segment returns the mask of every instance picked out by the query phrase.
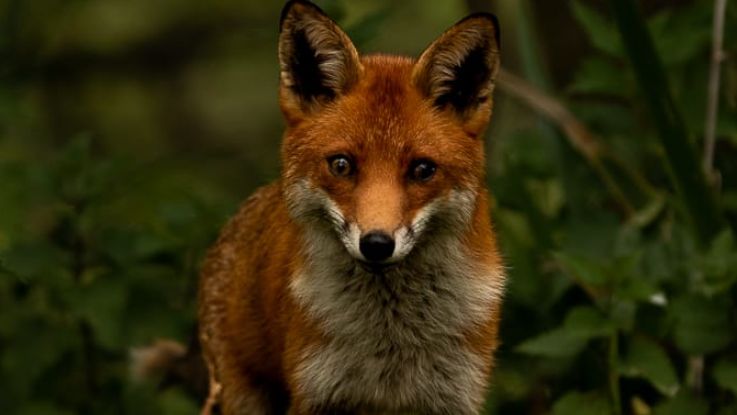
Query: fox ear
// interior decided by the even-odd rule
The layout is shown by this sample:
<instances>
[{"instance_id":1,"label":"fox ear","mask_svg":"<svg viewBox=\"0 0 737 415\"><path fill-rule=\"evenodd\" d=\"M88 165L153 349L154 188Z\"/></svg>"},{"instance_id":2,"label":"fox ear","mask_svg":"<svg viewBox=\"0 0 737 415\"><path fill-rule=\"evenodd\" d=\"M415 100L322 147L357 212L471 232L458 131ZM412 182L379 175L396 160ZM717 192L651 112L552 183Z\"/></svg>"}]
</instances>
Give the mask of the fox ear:
<instances>
[{"instance_id":1,"label":"fox ear","mask_svg":"<svg viewBox=\"0 0 737 415\"><path fill-rule=\"evenodd\" d=\"M280 76L282 103L286 110L296 110L303 113L314 111L347 91L357 82L361 69L358 53L348 36L318 7L306 0L292 0L286 4L282 12L280 27L279 47Z\"/></svg>"},{"instance_id":2,"label":"fox ear","mask_svg":"<svg viewBox=\"0 0 737 415\"><path fill-rule=\"evenodd\" d=\"M497 18L489 13L476 13L462 20L449 29L428 47L419 58L413 71L413 82L423 95L432 102L435 107L443 110L450 109L466 123L476 118L488 120L491 108L491 99L495 78L500 66L500 42Z\"/></svg>"}]
</instances>

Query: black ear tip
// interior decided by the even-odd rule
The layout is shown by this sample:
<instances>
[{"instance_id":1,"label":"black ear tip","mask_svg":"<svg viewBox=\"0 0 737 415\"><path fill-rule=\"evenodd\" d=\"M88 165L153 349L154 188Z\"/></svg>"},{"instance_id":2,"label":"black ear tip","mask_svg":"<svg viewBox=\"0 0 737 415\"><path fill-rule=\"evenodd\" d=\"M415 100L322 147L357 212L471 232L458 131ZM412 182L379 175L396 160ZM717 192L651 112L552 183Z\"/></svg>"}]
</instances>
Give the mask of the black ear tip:
<instances>
[{"instance_id":1,"label":"black ear tip","mask_svg":"<svg viewBox=\"0 0 737 415\"><path fill-rule=\"evenodd\" d=\"M282 9L280 17L279 26L280 33L283 27L285 21L287 17L295 6L302 7L310 9L318 14L325 15L322 9L313 3L307 0L289 0Z\"/></svg>"},{"instance_id":2,"label":"black ear tip","mask_svg":"<svg viewBox=\"0 0 737 415\"><path fill-rule=\"evenodd\" d=\"M488 21L492 25L496 44L500 49L501 45L500 28L499 20L495 14L487 12L476 12L467 16L458 22L457 25L472 20L479 19Z\"/></svg>"}]
</instances>

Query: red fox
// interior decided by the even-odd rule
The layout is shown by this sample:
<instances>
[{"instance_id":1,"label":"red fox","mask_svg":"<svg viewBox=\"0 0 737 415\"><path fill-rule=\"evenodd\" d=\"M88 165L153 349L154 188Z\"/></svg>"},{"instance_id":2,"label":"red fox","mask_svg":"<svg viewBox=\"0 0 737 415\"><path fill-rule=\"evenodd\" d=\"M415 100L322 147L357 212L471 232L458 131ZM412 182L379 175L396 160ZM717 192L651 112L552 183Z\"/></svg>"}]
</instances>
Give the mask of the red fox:
<instances>
[{"instance_id":1,"label":"red fox","mask_svg":"<svg viewBox=\"0 0 737 415\"><path fill-rule=\"evenodd\" d=\"M462 415L480 413L492 370L505 276L489 215L489 199L485 185L484 131L493 109L492 92L500 65L498 22L491 14L474 14L455 24L415 59L384 55L360 56L347 35L316 6L304 0L292 0L282 11L278 51L280 67L280 105L287 124L281 149L282 177L252 195L225 227L203 264L200 288L200 336L210 373L211 394L202 413L209 413L216 402L225 415L399 414L404 413Z\"/></svg>"}]
</instances>

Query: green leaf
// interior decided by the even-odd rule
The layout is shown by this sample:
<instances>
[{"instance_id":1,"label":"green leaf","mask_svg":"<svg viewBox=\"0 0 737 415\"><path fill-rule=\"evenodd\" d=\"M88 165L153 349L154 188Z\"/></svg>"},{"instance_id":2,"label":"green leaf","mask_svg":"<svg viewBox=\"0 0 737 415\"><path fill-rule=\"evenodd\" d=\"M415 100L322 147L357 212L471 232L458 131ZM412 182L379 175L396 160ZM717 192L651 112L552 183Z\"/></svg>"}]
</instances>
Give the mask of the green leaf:
<instances>
[{"instance_id":1,"label":"green leaf","mask_svg":"<svg viewBox=\"0 0 737 415\"><path fill-rule=\"evenodd\" d=\"M730 390L737 396L737 360L731 359L720 359L715 365L712 374L715 380L720 387Z\"/></svg>"},{"instance_id":2,"label":"green leaf","mask_svg":"<svg viewBox=\"0 0 737 415\"><path fill-rule=\"evenodd\" d=\"M652 34L655 47L665 64L669 66L681 64L692 60L703 54L704 51L709 50L711 39L711 18L710 9L703 7L684 7L679 10L665 9L649 19L648 26Z\"/></svg>"},{"instance_id":3,"label":"green leaf","mask_svg":"<svg viewBox=\"0 0 737 415\"><path fill-rule=\"evenodd\" d=\"M160 396L161 413L164 415L194 415L199 413L196 403L182 392L176 389L170 388Z\"/></svg>"},{"instance_id":4,"label":"green leaf","mask_svg":"<svg viewBox=\"0 0 737 415\"><path fill-rule=\"evenodd\" d=\"M561 327L544 333L524 342L517 347L517 351L528 354L549 357L570 357L580 352L589 340L596 338L609 336L614 330L613 325L609 322L593 307L576 307L570 311Z\"/></svg>"},{"instance_id":5,"label":"green leaf","mask_svg":"<svg viewBox=\"0 0 737 415\"><path fill-rule=\"evenodd\" d=\"M56 364L71 350L78 347L78 334L73 326L63 325L53 325L49 316L38 315L24 318L18 326L13 338L3 345L3 349L0 355L0 374L12 374L12 381L2 387L16 398L24 401L31 392L36 384L43 381L41 375L52 366Z\"/></svg>"},{"instance_id":6,"label":"green leaf","mask_svg":"<svg viewBox=\"0 0 737 415\"><path fill-rule=\"evenodd\" d=\"M534 247L535 241L531 236L533 233L528 218L524 215L517 211L509 209L502 209L500 208L497 213L497 219L498 225L502 230L504 234L517 243L525 247Z\"/></svg>"},{"instance_id":7,"label":"green leaf","mask_svg":"<svg viewBox=\"0 0 737 415\"><path fill-rule=\"evenodd\" d=\"M660 345L653 341L642 337L633 337L629 342L626 354L621 365L620 370L624 376L633 377L640 377L648 380L662 393L669 396L673 396L679 391L679 383L675 370L669 357L665 351Z\"/></svg>"},{"instance_id":8,"label":"green leaf","mask_svg":"<svg viewBox=\"0 0 737 415\"><path fill-rule=\"evenodd\" d=\"M602 266L599 264L586 258L562 252L559 252L553 255L562 265L565 270L576 280L596 286L601 286L607 283L608 278Z\"/></svg>"},{"instance_id":9,"label":"green leaf","mask_svg":"<svg viewBox=\"0 0 737 415\"><path fill-rule=\"evenodd\" d=\"M576 74L574 81L568 88L568 93L587 94L594 94L609 95L619 97L626 97L632 88L626 76L627 73L607 60L597 56L585 58L582 63Z\"/></svg>"},{"instance_id":10,"label":"green leaf","mask_svg":"<svg viewBox=\"0 0 737 415\"><path fill-rule=\"evenodd\" d=\"M553 409L553 415L609 415L613 413L608 399L599 392L590 392L586 393L576 392L570 392L555 402Z\"/></svg>"},{"instance_id":11,"label":"green leaf","mask_svg":"<svg viewBox=\"0 0 737 415\"><path fill-rule=\"evenodd\" d=\"M177 247L171 238L165 238L158 233L129 229L106 229L98 234L96 239L98 244L97 249L107 255L119 266L129 266L134 263L144 261L157 255L163 254L169 251L174 251Z\"/></svg>"},{"instance_id":12,"label":"green leaf","mask_svg":"<svg viewBox=\"0 0 737 415\"><path fill-rule=\"evenodd\" d=\"M574 335L570 332L563 328L559 328L544 333L526 341L519 345L516 349L519 352L538 356L559 358L562 357L569 357L577 354L583 349L587 342L586 338Z\"/></svg>"},{"instance_id":13,"label":"green leaf","mask_svg":"<svg viewBox=\"0 0 737 415\"><path fill-rule=\"evenodd\" d=\"M707 415L709 412L709 404L701 398L687 393L680 393L674 398L656 407L653 415Z\"/></svg>"},{"instance_id":14,"label":"green leaf","mask_svg":"<svg viewBox=\"0 0 737 415\"><path fill-rule=\"evenodd\" d=\"M72 300L74 309L78 317L89 323L94 331L95 337L101 345L111 350L116 350L125 346L121 326L125 320L123 312L127 297L127 291L124 281L104 276L89 284L80 287Z\"/></svg>"},{"instance_id":15,"label":"green leaf","mask_svg":"<svg viewBox=\"0 0 737 415\"><path fill-rule=\"evenodd\" d=\"M633 329L637 312L637 305L634 301L626 300L615 300L611 305L609 317L613 324L618 328L629 333Z\"/></svg>"},{"instance_id":16,"label":"green leaf","mask_svg":"<svg viewBox=\"0 0 737 415\"><path fill-rule=\"evenodd\" d=\"M710 248L704 257L702 266L705 277L705 288L708 293L712 294L722 292L729 289L737 280L737 247L735 243L733 234L730 229L725 229L713 240Z\"/></svg>"},{"instance_id":17,"label":"green leaf","mask_svg":"<svg viewBox=\"0 0 737 415\"><path fill-rule=\"evenodd\" d=\"M727 346L733 337L733 330L730 325L729 318L731 303L727 297L708 298L703 296L690 295L675 299L670 311L675 322L674 333L676 344L681 350L692 355L709 354L720 350Z\"/></svg>"},{"instance_id":18,"label":"green leaf","mask_svg":"<svg viewBox=\"0 0 737 415\"><path fill-rule=\"evenodd\" d=\"M614 289L615 297L620 300L625 301L648 302L657 293L659 288L649 275L640 268L644 254L644 249L626 254L616 258L609 272L616 277Z\"/></svg>"},{"instance_id":19,"label":"green leaf","mask_svg":"<svg viewBox=\"0 0 737 415\"><path fill-rule=\"evenodd\" d=\"M65 202L81 206L107 191L111 177L111 165L108 160L101 161L95 158L92 151L92 139L87 135L80 135L68 144L58 158L56 165L56 175L59 180L58 195Z\"/></svg>"},{"instance_id":20,"label":"green leaf","mask_svg":"<svg viewBox=\"0 0 737 415\"><path fill-rule=\"evenodd\" d=\"M601 13L586 5L581 1L571 2L574 16L578 22L582 25L594 47L613 56L623 56L623 47L619 36L613 23L604 17Z\"/></svg>"},{"instance_id":21,"label":"green leaf","mask_svg":"<svg viewBox=\"0 0 737 415\"><path fill-rule=\"evenodd\" d=\"M572 309L568 314L564 322L564 327L567 332L574 336L588 340L599 337L605 337L611 335L615 330L614 325L603 316L596 308L588 306L580 306Z\"/></svg>"},{"instance_id":22,"label":"green leaf","mask_svg":"<svg viewBox=\"0 0 737 415\"><path fill-rule=\"evenodd\" d=\"M553 218L558 215L565 202L565 194L560 181L556 179L541 180L533 179L525 180L525 185L537 207L547 217Z\"/></svg>"}]
</instances>

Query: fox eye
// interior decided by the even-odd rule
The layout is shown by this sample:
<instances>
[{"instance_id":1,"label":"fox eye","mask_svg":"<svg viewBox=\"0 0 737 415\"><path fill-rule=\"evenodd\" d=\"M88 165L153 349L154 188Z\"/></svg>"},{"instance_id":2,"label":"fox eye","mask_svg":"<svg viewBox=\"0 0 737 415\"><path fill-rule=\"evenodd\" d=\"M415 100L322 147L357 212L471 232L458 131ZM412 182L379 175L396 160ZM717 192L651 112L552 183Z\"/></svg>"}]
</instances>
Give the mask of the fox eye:
<instances>
[{"instance_id":1,"label":"fox eye","mask_svg":"<svg viewBox=\"0 0 737 415\"><path fill-rule=\"evenodd\" d=\"M347 177L353 174L354 168L353 164L347 156L343 155L336 155L328 158L328 162L330 170L332 174L338 177Z\"/></svg>"},{"instance_id":2,"label":"fox eye","mask_svg":"<svg viewBox=\"0 0 737 415\"><path fill-rule=\"evenodd\" d=\"M434 175L437 169L437 165L433 161L425 159L420 159L412 162L409 169L409 176L412 180L420 182L425 182L430 180Z\"/></svg>"}]
</instances>

